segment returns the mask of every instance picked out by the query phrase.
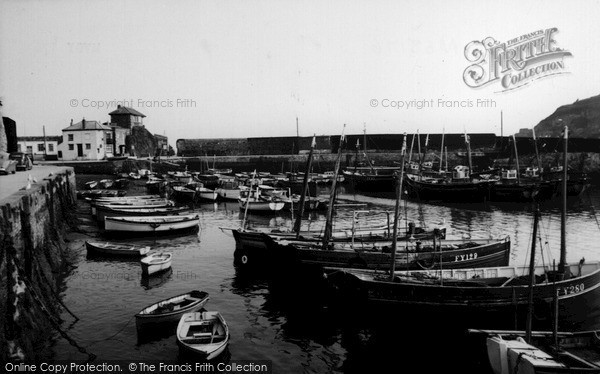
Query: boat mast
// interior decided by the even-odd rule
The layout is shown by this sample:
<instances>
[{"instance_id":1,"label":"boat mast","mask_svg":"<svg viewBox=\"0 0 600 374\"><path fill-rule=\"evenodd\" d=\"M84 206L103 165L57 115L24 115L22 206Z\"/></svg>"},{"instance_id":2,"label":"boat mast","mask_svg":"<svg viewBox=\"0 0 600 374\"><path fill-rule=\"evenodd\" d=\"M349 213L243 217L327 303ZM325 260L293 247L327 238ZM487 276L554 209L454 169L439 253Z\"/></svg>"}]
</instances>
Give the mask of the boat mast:
<instances>
[{"instance_id":1,"label":"boat mast","mask_svg":"<svg viewBox=\"0 0 600 374\"><path fill-rule=\"evenodd\" d=\"M338 151L334 172L334 177L332 183L330 196L326 219L325 231L323 238L323 244L322 248L327 250L328 243L332 234L332 217L336 192L337 181L338 177L344 139L344 131L346 125L344 125L340 139Z\"/></svg>"},{"instance_id":2,"label":"boat mast","mask_svg":"<svg viewBox=\"0 0 600 374\"><path fill-rule=\"evenodd\" d=\"M363 140L364 144L363 145L365 157L370 168L373 173L373 167L371 162L368 156L367 151L367 143L366 128L366 124L364 125L363 134Z\"/></svg>"},{"instance_id":3,"label":"boat mast","mask_svg":"<svg viewBox=\"0 0 600 374\"><path fill-rule=\"evenodd\" d=\"M472 172L473 174L472 162L470 144L470 139L465 130L464 136L465 138L465 142L467 150L468 163L469 167L469 177L470 179Z\"/></svg>"},{"instance_id":4,"label":"boat mast","mask_svg":"<svg viewBox=\"0 0 600 374\"><path fill-rule=\"evenodd\" d=\"M306 195L308 190L308 184L309 174L312 164L312 160L314 149L316 145L316 133L313 137L309 154L305 171L302 192L299 204L299 209L298 214L295 221L294 230L296 233L296 237L298 238L300 234L301 223L304 212L304 208Z\"/></svg>"},{"instance_id":5,"label":"boat mast","mask_svg":"<svg viewBox=\"0 0 600 374\"><path fill-rule=\"evenodd\" d=\"M441 143L440 154L440 158L439 171L441 174L442 169L443 159L445 134L445 127L444 125L443 130Z\"/></svg>"},{"instance_id":6,"label":"boat mast","mask_svg":"<svg viewBox=\"0 0 600 374\"><path fill-rule=\"evenodd\" d=\"M254 185L256 173L256 170L254 170L253 175L251 182L250 188L249 188L247 197L246 198L246 204L244 212L244 216L242 224L242 230L246 230L247 217L248 207L250 204L250 200L252 193L252 186ZM257 197L258 199L258 186L257 184L256 191Z\"/></svg>"},{"instance_id":7,"label":"boat mast","mask_svg":"<svg viewBox=\"0 0 600 374\"><path fill-rule=\"evenodd\" d=\"M514 149L515 155L516 170L517 174L517 180L519 184L520 182L519 163L519 159L517 150L516 139L514 133L512 136Z\"/></svg>"},{"instance_id":8,"label":"boat mast","mask_svg":"<svg viewBox=\"0 0 600 374\"><path fill-rule=\"evenodd\" d=\"M564 277L565 272L566 254L566 221L567 199L567 188L568 166L568 128L566 125L564 129L563 158L563 167L562 190L562 200L561 223L561 234L560 261L558 267L558 271L560 278Z\"/></svg>"},{"instance_id":9,"label":"boat mast","mask_svg":"<svg viewBox=\"0 0 600 374\"><path fill-rule=\"evenodd\" d=\"M541 166L541 162L539 154L537 142L535 134L535 128L532 129L532 130L534 145L536 156L536 158L538 170L539 175L541 176L542 169Z\"/></svg>"},{"instance_id":10,"label":"boat mast","mask_svg":"<svg viewBox=\"0 0 600 374\"><path fill-rule=\"evenodd\" d=\"M406 149L406 138L407 136L405 132L401 153L401 167L400 171L399 178L396 183L396 195L395 212L393 232L392 237L391 260L391 266L390 281L394 280L396 253L398 230L398 220L400 206L400 202L402 195L402 186L404 174L404 161Z\"/></svg>"},{"instance_id":11,"label":"boat mast","mask_svg":"<svg viewBox=\"0 0 600 374\"><path fill-rule=\"evenodd\" d=\"M422 163L421 150L420 135L418 129L417 132L417 141L418 145L417 145L419 165L419 176L421 175Z\"/></svg>"},{"instance_id":12,"label":"boat mast","mask_svg":"<svg viewBox=\"0 0 600 374\"><path fill-rule=\"evenodd\" d=\"M535 282L535 257L537 234L538 225L540 212L536 204L534 215L533 232L533 237L532 241L530 258L529 269L529 287L528 310L526 324L526 342L531 343L532 322L533 310L533 290Z\"/></svg>"}]
</instances>

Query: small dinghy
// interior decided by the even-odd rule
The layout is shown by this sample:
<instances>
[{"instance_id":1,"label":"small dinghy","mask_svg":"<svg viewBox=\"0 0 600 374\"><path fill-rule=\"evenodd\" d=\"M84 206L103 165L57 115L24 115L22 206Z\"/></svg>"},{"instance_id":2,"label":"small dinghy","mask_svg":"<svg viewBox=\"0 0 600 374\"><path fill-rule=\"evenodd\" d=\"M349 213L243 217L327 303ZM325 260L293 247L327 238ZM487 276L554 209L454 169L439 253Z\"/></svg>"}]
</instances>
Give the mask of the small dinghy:
<instances>
[{"instance_id":1,"label":"small dinghy","mask_svg":"<svg viewBox=\"0 0 600 374\"><path fill-rule=\"evenodd\" d=\"M85 183L85 188L90 190L95 189L98 185L98 181L90 181Z\"/></svg>"},{"instance_id":2,"label":"small dinghy","mask_svg":"<svg viewBox=\"0 0 600 374\"><path fill-rule=\"evenodd\" d=\"M143 247L126 244L119 244L107 242L93 242L87 241L85 242L88 252L92 252L98 254L108 255L131 256L145 256L150 251L150 247L148 246Z\"/></svg>"},{"instance_id":3,"label":"small dinghy","mask_svg":"<svg viewBox=\"0 0 600 374\"><path fill-rule=\"evenodd\" d=\"M211 360L223 353L229 341L229 332L227 324L219 312L215 311L205 311L201 312L186 313L182 316L177 327L177 341L181 351L195 355L201 356L204 360Z\"/></svg>"},{"instance_id":4,"label":"small dinghy","mask_svg":"<svg viewBox=\"0 0 600 374\"><path fill-rule=\"evenodd\" d=\"M193 290L193 291L157 302L143 309L135 315L136 319L136 325L138 329L151 324L168 323L178 322L183 314L188 313L195 312L201 309L209 299L208 293L203 291Z\"/></svg>"},{"instance_id":5,"label":"small dinghy","mask_svg":"<svg viewBox=\"0 0 600 374\"><path fill-rule=\"evenodd\" d=\"M112 217L105 217L105 231L147 232L171 232L177 230L191 229L199 226L199 216L196 214L191 214L187 215L161 216L134 216Z\"/></svg>"},{"instance_id":6,"label":"small dinghy","mask_svg":"<svg viewBox=\"0 0 600 374\"><path fill-rule=\"evenodd\" d=\"M110 179L103 179L99 181L99 183L100 187L104 189L108 189L112 187L114 184L114 180Z\"/></svg>"},{"instance_id":7,"label":"small dinghy","mask_svg":"<svg viewBox=\"0 0 600 374\"><path fill-rule=\"evenodd\" d=\"M145 275L149 275L163 271L169 269L171 266L172 254L168 252L159 252L157 253L153 253L141 259L140 261L142 269L142 273Z\"/></svg>"}]
</instances>

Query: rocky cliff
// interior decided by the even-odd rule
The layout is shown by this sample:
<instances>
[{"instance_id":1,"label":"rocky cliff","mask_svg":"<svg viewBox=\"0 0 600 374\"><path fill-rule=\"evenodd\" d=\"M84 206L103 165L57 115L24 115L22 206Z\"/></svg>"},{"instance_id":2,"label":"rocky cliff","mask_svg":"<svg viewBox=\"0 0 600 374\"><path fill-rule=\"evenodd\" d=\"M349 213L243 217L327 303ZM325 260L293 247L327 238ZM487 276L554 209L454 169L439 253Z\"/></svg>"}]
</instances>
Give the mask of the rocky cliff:
<instances>
[{"instance_id":1,"label":"rocky cliff","mask_svg":"<svg viewBox=\"0 0 600 374\"><path fill-rule=\"evenodd\" d=\"M600 138L600 95L581 100L578 100L573 103L559 107L555 112L535 126L535 132L538 137L559 137L565 125L569 126L569 136L572 138Z\"/></svg>"}]
</instances>

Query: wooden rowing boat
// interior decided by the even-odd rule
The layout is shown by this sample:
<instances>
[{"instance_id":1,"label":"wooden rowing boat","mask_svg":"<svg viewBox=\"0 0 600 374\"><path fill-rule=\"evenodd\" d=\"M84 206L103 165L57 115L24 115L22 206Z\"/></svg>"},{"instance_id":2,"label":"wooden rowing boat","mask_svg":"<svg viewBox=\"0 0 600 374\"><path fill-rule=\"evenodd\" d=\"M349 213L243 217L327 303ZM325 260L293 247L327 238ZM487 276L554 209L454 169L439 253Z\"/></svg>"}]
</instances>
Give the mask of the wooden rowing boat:
<instances>
[{"instance_id":1,"label":"wooden rowing boat","mask_svg":"<svg viewBox=\"0 0 600 374\"><path fill-rule=\"evenodd\" d=\"M108 231L145 232L169 232L177 230L188 229L199 226L199 216L196 214L192 214L188 215L164 216L142 216L120 217L105 217L105 230Z\"/></svg>"},{"instance_id":2,"label":"wooden rowing boat","mask_svg":"<svg viewBox=\"0 0 600 374\"><path fill-rule=\"evenodd\" d=\"M204 306L209 299L208 293L203 291L195 290L154 303L146 307L136 314L136 325L139 330L145 326L162 323L169 323L178 322L183 314L198 311Z\"/></svg>"},{"instance_id":3,"label":"wooden rowing boat","mask_svg":"<svg viewBox=\"0 0 600 374\"><path fill-rule=\"evenodd\" d=\"M181 351L200 356L207 361L215 358L224 352L229 340L229 330L227 325L221 314L216 311L204 311L184 314L181 318L177 328L177 341Z\"/></svg>"},{"instance_id":4,"label":"wooden rowing boat","mask_svg":"<svg viewBox=\"0 0 600 374\"><path fill-rule=\"evenodd\" d=\"M93 242L87 241L85 242L88 252L107 255L132 256L143 256L147 254L150 250L149 246L142 247L125 244L121 244L106 242Z\"/></svg>"},{"instance_id":5,"label":"wooden rowing boat","mask_svg":"<svg viewBox=\"0 0 600 374\"><path fill-rule=\"evenodd\" d=\"M141 259L140 262L142 269L142 273L145 275L149 275L167 270L171 267L172 254L168 252L160 252L156 253L153 253Z\"/></svg>"}]
</instances>

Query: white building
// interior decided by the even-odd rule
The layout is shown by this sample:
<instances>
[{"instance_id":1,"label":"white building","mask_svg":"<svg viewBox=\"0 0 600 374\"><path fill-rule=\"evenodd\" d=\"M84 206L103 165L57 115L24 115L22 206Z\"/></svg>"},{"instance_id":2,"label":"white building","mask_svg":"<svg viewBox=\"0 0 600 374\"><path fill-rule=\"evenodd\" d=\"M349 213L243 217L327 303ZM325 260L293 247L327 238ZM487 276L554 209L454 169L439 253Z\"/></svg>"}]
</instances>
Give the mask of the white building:
<instances>
[{"instance_id":1,"label":"white building","mask_svg":"<svg viewBox=\"0 0 600 374\"><path fill-rule=\"evenodd\" d=\"M111 143L112 135L112 130L109 126L103 125L97 121L86 121L84 117L80 122L73 124L62 130L63 134L62 142L59 146L58 155L59 159L66 160L101 160L112 155L112 145L107 143Z\"/></svg>"},{"instance_id":2,"label":"white building","mask_svg":"<svg viewBox=\"0 0 600 374\"><path fill-rule=\"evenodd\" d=\"M33 160L43 160L46 155L48 159L56 159L58 155L58 149L59 143L63 141L61 136L46 136L45 138L42 136L21 136L17 138L17 151L27 153L33 156Z\"/></svg>"}]
</instances>

